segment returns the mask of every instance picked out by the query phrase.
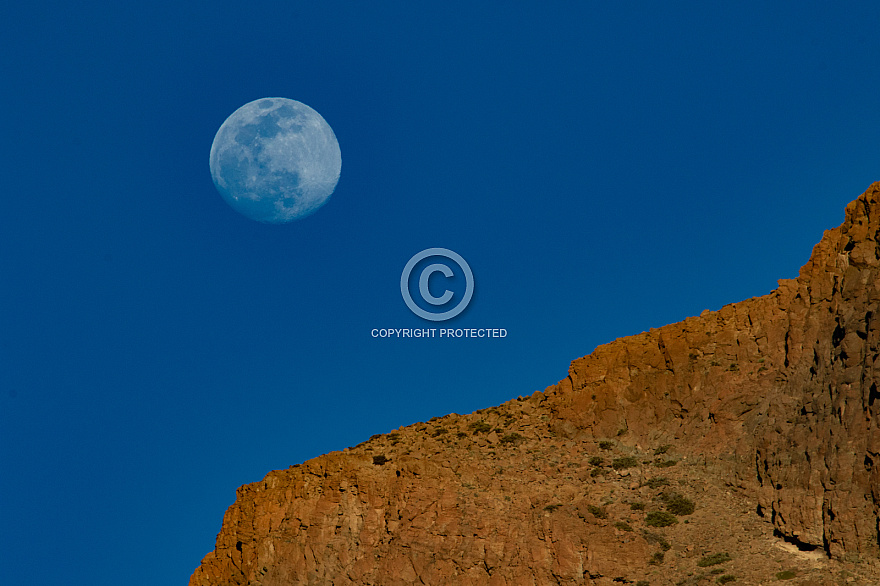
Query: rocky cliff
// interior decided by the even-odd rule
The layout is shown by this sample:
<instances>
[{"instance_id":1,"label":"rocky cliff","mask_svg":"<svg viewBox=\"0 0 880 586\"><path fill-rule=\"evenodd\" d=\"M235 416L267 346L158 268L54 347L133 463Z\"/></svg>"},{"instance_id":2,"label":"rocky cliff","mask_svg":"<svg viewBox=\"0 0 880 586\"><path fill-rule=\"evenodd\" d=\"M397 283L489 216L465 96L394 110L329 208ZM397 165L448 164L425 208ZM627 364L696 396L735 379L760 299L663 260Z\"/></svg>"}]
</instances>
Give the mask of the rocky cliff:
<instances>
[{"instance_id":1,"label":"rocky cliff","mask_svg":"<svg viewBox=\"0 0 880 586\"><path fill-rule=\"evenodd\" d=\"M880 583L874 564L880 554L880 432L877 421L880 410L880 182L847 206L844 223L826 232L796 279L780 281L775 291L661 328L614 341L573 362L565 379L541 393L468 415L450 415L373 438L359 446L268 474L262 482L241 487L225 518L215 546L190 579L190 586L310 584L699 584L724 580L755 584L790 575L801 584Z\"/></svg>"}]
</instances>

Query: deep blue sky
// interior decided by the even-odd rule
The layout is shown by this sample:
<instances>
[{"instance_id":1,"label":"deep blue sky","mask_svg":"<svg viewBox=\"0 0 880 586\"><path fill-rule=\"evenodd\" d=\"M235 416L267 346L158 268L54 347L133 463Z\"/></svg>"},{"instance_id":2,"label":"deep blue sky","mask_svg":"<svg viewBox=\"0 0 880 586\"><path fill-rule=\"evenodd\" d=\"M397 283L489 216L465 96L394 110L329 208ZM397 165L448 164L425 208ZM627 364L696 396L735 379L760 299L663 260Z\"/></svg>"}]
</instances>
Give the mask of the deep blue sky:
<instances>
[{"instance_id":1,"label":"deep blue sky","mask_svg":"<svg viewBox=\"0 0 880 586\"><path fill-rule=\"evenodd\" d=\"M213 544L236 487L284 467L435 415L468 412L542 389L566 376L569 362L606 342L773 290L777 279L794 277L824 230L842 222L844 205L879 178L880 4L861 1L837 9L816 2L736 3L511 3L500 9L463 3L213 2L108 3L86 0L80 3L9 3L0 9L0 165L4 174L0 237L0 584L183 584ZM319 111L337 134L343 157L342 177L330 202L310 218L281 227L255 223L234 212L216 193L207 167L211 141L223 120L242 104L268 95L297 99ZM447 325L507 328L504 340L374 340L370 328L423 326L400 299L399 274L410 256L427 247L448 247L468 259L478 290L468 310Z\"/></svg>"}]
</instances>

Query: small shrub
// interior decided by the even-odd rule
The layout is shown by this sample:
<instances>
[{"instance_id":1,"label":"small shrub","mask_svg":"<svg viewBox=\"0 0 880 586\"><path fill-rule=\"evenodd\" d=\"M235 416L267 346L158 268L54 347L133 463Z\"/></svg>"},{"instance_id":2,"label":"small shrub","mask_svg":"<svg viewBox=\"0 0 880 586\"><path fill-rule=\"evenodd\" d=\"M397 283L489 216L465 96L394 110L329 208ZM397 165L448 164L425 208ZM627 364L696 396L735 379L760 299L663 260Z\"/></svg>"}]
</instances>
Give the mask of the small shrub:
<instances>
[{"instance_id":1,"label":"small shrub","mask_svg":"<svg viewBox=\"0 0 880 586\"><path fill-rule=\"evenodd\" d=\"M716 568L709 572L709 574L714 575L723 574L726 570L723 568Z\"/></svg>"},{"instance_id":2,"label":"small shrub","mask_svg":"<svg viewBox=\"0 0 880 586\"><path fill-rule=\"evenodd\" d=\"M650 559L648 563L652 565L660 565L663 561L665 556L663 552L655 552Z\"/></svg>"},{"instance_id":3,"label":"small shrub","mask_svg":"<svg viewBox=\"0 0 880 586\"><path fill-rule=\"evenodd\" d=\"M736 577L733 575L728 574L726 575L720 576L720 577L716 579L719 584L725 584L731 582L736 581Z\"/></svg>"},{"instance_id":4,"label":"small shrub","mask_svg":"<svg viewBox=\"0 0 880 586\"><path fill-rule=\"evenodd\" d=\"M589 505L587 508L590 513L595 517L599 519L607 519L607 514L604 508L597 506L593 505Z\"/></svg>"},{"instance_id":5,"label":"small shrub","mask_svg":"<svg viewBox=\"0 0 880 586\"><path fill-rule=\"evenodd\" d=\"M671 467L677 465L678 461L672 460L657 460L659 461L655 462L655 466L663 468L667 467Z\"/></svg>"},{"instance_id":6,"label":"small shrub","mask_svg":"<svg viewBox=\"0 0 880 586\"><path fill-rule=\"evenodd\" d=\"M602 457L596 456L592 456L588 461L588 463L594 466L601 466L604 464L604 460Z\"/></svg>"},{"instance_id":7,"label":"small shrub","mask_svg":"<svg viewBox=\"0 0 880 586\"><path fill-rule=\"evenodd\" d=\"M645 503L641 502L633 502L635 503L630 503L630 506L631 510L644 510L645 508Z\"/></svg>"},{"instance_id":8,"label":"small shrub","mask_svg":"<svg viewBox=\"0 0 880 586\"><path fill-rule=\"evenodd\" d=\"M520 434L515 432L508 434L504 435L500 440L500 444L514 444L525 438Z\"/></svg>"},{"instance_id":9,"label":"small shrub","mask_svg":"<svg viewBox=\"0 0 880 586\"><path fill-rule=\"evenodd\" d=\"M737 364L733 363L729 365L728 370L734 372L739 370L739 368Z\"/></svg>"},{"instance_id":10,"label":"small shrub","mask_svg":"<svg viewBox=\"0 0 880 586\"><path fill-rule=\"evenodd\" d=\"M552 512L561 507L563 505L559 504L550 504L544 507L545 512L546 511Z\"/></svg>"},{"instance_id":11,"label":"small shrub","mask_svg":"<svg viewBox=\"0 0 880 586\"><path fill-rule=\"evenodd\" d=\"M591 470L590 476L594 478L602 475L605 473L602 469L597 467Z\"/></svg>"},{"instance_id":12,"label":"small shrub","mask_svg":"<svg viewBox=\"0 0 880 586\"><path fill-rule=\"evenodd\" d=\"M464 432L458 432L457 435L458 438L463 438L467 437L467 434Z\"/></svg>"},{"instance_id":13,"label":"small shrub","mask_svg":"<svg viewBox=\"0 0 880 586\"><path fill-rule=\"evenodd\" d=\"M431 437L437 437L441 435L449 433L447 429L443 427L438 427L433 430Z\"/></svg>"},{"instance_id":14,"label":"small shrub","mask_svg":"<svg viewBox=\"0 0 880 586\"><path fill-rule=\"evenodd\" d=\"M616 528L621 530L630 532L634 530L633 529L628 523L621 521L617 521L614 525Z\"/></svg>"},{"instance_id":15,"label":"small shrub","mask_svg":"<svg viewBox=\"0 0 880 586\"><path fill-rule=\"evenodd\" d=\"M598 447L603 450L609 450L613 448L614 446L614 442L610 441L601 441L598 443Z\"/></svg>"},{"instance_id":16,"label":"small shrub","mask_svg":"<svg viewBox=\"0 0 880 586\"><path fill-rule=\"evenodd\" d=\"M660 500L664 503L666 510L675 515L683 516L692 514L695 509L695 505L692 501L677 493L673 492L665 492L660 495Z\"/></svg>"},{"instance_id":17,"label":"small shrub","mask_svg":"<svg viewBox=\"0 0 880 586\"><path fill-rule=\"evenodd\" d=\"M779 572L775 575L777 579L782 580L787 580L795 578L797 574L795 570L787 570Z\"/></svg>"},{"instance_id":18,"label":"small shrub","mask_svg":"<svg viewBox=\"0 0 880 586\"><path fill-rule=\"evenodd\" d=\"M374 465L383 465L390 460L384 455L376 455L372 457L372 461Z\"/></svg>"},{"instance_id":19,"label":"small shrub","mask_svg":"<svg viewBox=\"0 0 880 586\"><path fill-rule=\"evenodd\" d=\"M724 552L705 556L698 561L697 564L700 567L707 567L724 563L732 559L728 553Z\"/></svg>"},{"instance_id":20,"label":"small shrub","mask_svg":"<svg viewBox=\"0 0 880 586\"><path fill-rule=\"evenodd\" d=\"M628 430L626 428L622 428L620 429L619 429L616 435L619 437L627 433Z\"/></svg>"},{"instance_id":21,"label":"small shrub","mask_svg":"<svg viewBox=\"0 0 880 586\"><path fill-rule=\"evenodd\" d=\"M616 470L620 470L637 466L640 464L637 459L630 456L614 459L612 462L612 467Z\"/></svg>"},{"instance_id":22,"label":"small shrub","mask_svg":"<svg viewBox=\"0 0 880 586\"><path fill-rule=\"evenodd\" d=\"M643 485L653 489L668 485L670 481L665 477L656 477L651 479L644 481Z\"/></svg>"},{"instance_id":23,"label":"small shrub","mask_svg":"<svg viewBox=\"0 0 880 586\"><path fill-rule=\"evenodd\" d=\"M671 444L666 444L661 446L656 449L655 450L653 455L656 456L662 455L667 453L668 451L672 446Z\"/></svg>"},{"instance_id":24,"label":"small shrub","mask_svg":"<svg viewBox=\"0 0 880 586\"><path fill-rule=\"evenodd\" d=\"M671 545L663 536L653 532L645 530L643 533L645 540L649 543L658 545L663 551L667 551L671 549Z\"/></svg>"},{"instance_id":25,"label":"small shrub","mask_svg":"<svg viewBox=\"0 0 880 586\"><path fill-rule=\"evenodd\" d=\"M671 513L664 511L652 511L647 514L645 521L648 526L657 527L664 527L672 525L678 522L678 519Z\"/></svg>"},{"instance_id":26,"label":"small shrub","mask_svg":"<svg viewBox=\"0 0 880 586\"><path fill-rule=\"evenodd\" d=\"M473 423L469 426L473 431L474 435L481 433L489 433L492 429L491 425L487 424L481 420Z\"/></svg>"}]
</instances>

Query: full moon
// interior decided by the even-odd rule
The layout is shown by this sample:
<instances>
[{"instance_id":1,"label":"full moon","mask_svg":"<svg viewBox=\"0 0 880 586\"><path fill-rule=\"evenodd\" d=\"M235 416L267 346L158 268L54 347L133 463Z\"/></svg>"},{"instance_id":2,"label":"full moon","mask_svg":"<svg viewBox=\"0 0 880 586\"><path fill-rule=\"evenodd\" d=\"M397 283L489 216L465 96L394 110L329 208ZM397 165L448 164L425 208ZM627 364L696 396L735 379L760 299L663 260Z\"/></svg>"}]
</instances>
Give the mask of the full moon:
<instances>
[{"instance_id":1,"label":"full moon","mask_svg":"<svg viewBox=\"0 0 880 586\"><path fill-rule=\"evenodd\" d=\"M334 191L341 171L341 154L338 142L331 128L320 114L301 102L284 98L263 98L245 104L227 118L216 134L210 151L210 170L216 188L231 207L248 218L267 223L285 223L310 215L323 205Z\"/></svg>"}]
</instances>

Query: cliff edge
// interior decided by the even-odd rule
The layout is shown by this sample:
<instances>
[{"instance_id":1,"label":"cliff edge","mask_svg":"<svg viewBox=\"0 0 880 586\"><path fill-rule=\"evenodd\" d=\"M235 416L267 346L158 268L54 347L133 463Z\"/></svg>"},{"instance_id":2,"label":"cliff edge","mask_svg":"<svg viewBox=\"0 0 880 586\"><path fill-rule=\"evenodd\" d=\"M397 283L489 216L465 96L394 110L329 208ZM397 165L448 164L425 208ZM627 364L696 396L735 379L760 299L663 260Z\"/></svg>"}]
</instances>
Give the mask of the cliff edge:
<instances>
[{"instance_id":1,"label":"cliff edge","mask_svg":"<svg viewBox=\"0 0 880 586\"><path fill-rule=\"evenodd\" d=\"M360 445L268 474L263 481L241 487L225 516L215 547L193 574L190 586L306 584L708 584L723 580L749 584L775 581L780 573L800 584L880 584L875 563L880 557L880 399L880 181L847 206L844 224L825 232L796 279L782 280L773 292L604 345L572 363L567 378L542 392L468 415L453 414L375 437Z\"/></svg>"}]
</instances>

